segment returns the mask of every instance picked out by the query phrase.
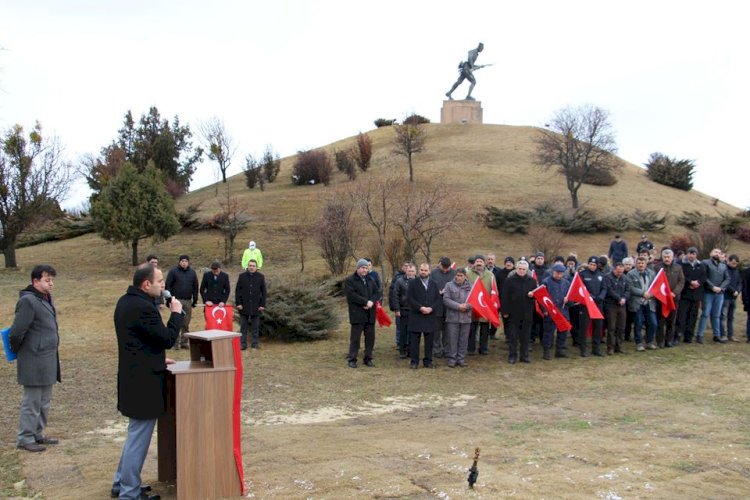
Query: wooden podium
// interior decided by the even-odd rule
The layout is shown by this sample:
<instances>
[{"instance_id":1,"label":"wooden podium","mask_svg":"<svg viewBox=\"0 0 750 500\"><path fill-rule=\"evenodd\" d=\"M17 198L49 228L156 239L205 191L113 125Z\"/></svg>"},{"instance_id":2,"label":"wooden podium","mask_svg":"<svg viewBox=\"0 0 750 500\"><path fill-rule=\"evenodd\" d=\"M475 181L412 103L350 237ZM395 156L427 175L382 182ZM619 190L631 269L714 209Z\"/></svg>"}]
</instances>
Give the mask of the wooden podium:
<instances>
[{"instance_id":1,"label":"wooden podium","mask_svg":"<svg viewBox=\"0 0 750 500\"><path fill-rule=\"evenodd\" d=\"M233 351L233 338L240 337L239 333L219 330L186 333L190 348L190 361L182 361L168 366L169 372L167 379L167 412L158 422L158 480L164 482L174 482L176 486L176 496L178 500L200 500L242 496L242 486L233 452L233 401L236 370Z\"/></svg>"}]
</instances>

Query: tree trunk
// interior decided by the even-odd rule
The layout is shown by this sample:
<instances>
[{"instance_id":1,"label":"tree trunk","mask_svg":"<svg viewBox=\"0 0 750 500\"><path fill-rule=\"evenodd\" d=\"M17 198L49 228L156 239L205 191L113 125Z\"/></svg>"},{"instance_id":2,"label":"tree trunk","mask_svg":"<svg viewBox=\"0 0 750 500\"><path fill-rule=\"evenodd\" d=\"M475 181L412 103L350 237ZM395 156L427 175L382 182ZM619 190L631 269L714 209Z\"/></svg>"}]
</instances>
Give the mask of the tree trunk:
<instances>
[{"instance_id":1,"label":"tree trunk","mask_svg":"<svg viewBox=\"0 0 750 500\"><path fill-rule=\"evenodd\" d=\"M410 152L408 156L409 172L409 178L410 182L414 183L413 170L412 156Z\"/></svg>"},{"instance_id":2,"label":"tree trunk","mask_svg":"<svg viewBox=\"0 0 750 500\"><path fill-rule=\"evenodd\" d=\"M3 251L5 262L5 268L17 268L16 251L15 247L16 243L15 238L10 241L6 235L4 244Z\"/></svg>"},{"instance_id":3,"label":"tree trunk","mask_svg":"<svg viewBox=\"0 0 750 500\"><path fill-rule=\"evenodd\" d=\"M301 264L300 273L304 272L305 264L304 243L303 239L301 238L297 241L299 241L300 251L300 258Z\"/></svg>"},{"instance_id":4,"label":"tree trunk","mask_svg":"<svg viewBox=\"0 0 750 500\"><path fill-rule=\"evenodd\" d=\"M571 190L570 192L571 196L572 206L573 209L578 209L579 207L579 202L577 192L577 190Z\"/></svg>"},{"instance_id":5,"label":"tree trunk","mask_svg":"<svg viewBox=\"0 0 750 500\"><path fill-rule=\"evenodd\" d=\"M139 263L138 254L138 243L139 239L138 238L134 238L131 243L132 253L132 265L136 267Z\"/></svg>"}]
</instances>

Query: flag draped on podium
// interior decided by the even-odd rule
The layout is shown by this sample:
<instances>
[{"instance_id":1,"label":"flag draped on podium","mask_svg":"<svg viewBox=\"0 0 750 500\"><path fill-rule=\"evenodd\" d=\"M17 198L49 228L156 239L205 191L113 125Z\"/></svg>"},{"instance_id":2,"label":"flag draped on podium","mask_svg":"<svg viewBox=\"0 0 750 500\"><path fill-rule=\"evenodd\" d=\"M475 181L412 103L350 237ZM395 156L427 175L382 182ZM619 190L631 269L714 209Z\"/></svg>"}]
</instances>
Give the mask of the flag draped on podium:
<instances>
[{"instance_id":1,"label":"flag draped on podium","mask_svg":"<svg viewBox=\"0 0 750 500\"><path fill-rule=\"evenodd\" d=\"M676 307L669 282L663 268L660 269L647 292L662 304L661 311L664 318L668 317L672 311L676 310Z\"/></svg>"},{"instance_id":2,"label":"flag draped on podium","mask_svg":"<svg viewBox=\"0 0 750 500\"><path fill-rule=\"evenodd\" d=\"M227 305L223 306L205 306L205 313L206 329L209 330L215 329L229 331L233 331L233 319L234 315L233 306Z\"/></svg>"},{"instance_id":3,"label":"flag draped on podium","mask_svg":"<svg viewBox=\"0 0 750 500\"><path fill-rule=\"evenodd\" d=\"M240 337L232 338L235 367L235 375L233 401L232 421L233 439L233 452L241 486L242 497L245 495L244 470L242 458L241 445L241 401L243 370L242 359L240 347Z\"/></svg>"}]
</instances>

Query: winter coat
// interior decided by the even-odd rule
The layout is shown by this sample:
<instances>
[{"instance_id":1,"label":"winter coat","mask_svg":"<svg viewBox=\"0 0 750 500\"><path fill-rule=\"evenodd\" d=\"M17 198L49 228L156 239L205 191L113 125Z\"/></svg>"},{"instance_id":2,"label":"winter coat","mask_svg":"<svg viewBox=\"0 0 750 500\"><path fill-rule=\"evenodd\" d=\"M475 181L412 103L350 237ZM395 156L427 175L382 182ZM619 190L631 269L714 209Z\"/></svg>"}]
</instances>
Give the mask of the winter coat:
<instances>
[{"instance_id":1,"label":"winter coat","mask_svg":"<svg viewBox=\"0 0 750 500\"><path fill-rule=\"evenodd\" d=\"M729 277L726 264L722 262L717 262L712 259L707 259L702 262L706 269L706 278L704 284L704 291L712 291L712 287L716 286L722 289L724 291L729 283Z\"/></svg>"},{"instance_id":2,"label":"winter coat","mask_svg":"<svg viewBox=\"0 0 750 500\"><path fill-rule=\"evenodd\" d=\"M680 263L682 268L685 282L680 299L696 302L700 300L702 296L703 284L705 281L705 267L697 258L692 264L686 259ZM691 288L689 284L693 281L697 281L700 285L696 288Z\"/></svg>"},{"instance_id":3,"label":"winter coat","mask_svg":"<svg viewBox=\"0 0 750 500\"><path fill-rule=\"evenodd\" d=\"M12 351L17 354L17 378L18 384L26 386L49 386L61 380L58 346L59 342L58 325L56 319L56 311L50 295L45 295L36 290L33 286L29 286L19 292L19 299L16 304L14 321L9 332L9 338Z\"/></svg>"},{"instance_id":4,"label":"winter coat","mask_svg":"<svg viewBox=\"0 0 750 500\"><path fill-rule=\"evenodd\" d=\"M725 290L725 299L734 298L734 292L741 292L741 278L739 268L736 267L734 268L727 266L727 272L729 276L729 283Z\"/></svg>"},{"instance_id":5,"label":"winter coat","mask_svg":"<svg viewBox=\"0 0 750 500\"><path fill-rule=\"evenodd\" d=\"M449 268L448 272L444 273L440 267L438 266L431 271L429 278L432 281L434 281L440 291L444 290L445 285L450 282L454 279L455 275L455 270ZM445 315L444 306L442 300L438 309L438 315L442 317Z\"/></svg>"},{"instance_id":6,"label":"winter coat","mask_svg":"<svg viewBox=\"0 0 750 500\"><path fill-rule=\"evenodd\" d=\"M405 274L399 281L396 286L397 287L396 294L396 300L398 305L398 309L402 317L408 316L410 311L410 306L407 295L408 291L409 283L416 278L407 278Z\"/></svg>"},{"instance_id":7,"label":"winter coat","mask_svg":"<svg viewBox=\"0 0 750 500\"><path fill-rule=\"evenodd\" d=\"M174 267L169 271L165 285L165 288L176 298L182 300L191 300L194 307L197 304L199 293L198 281L196 272L190 267L184 269L179 265Z\"/></svg>"},{"instance_id":8,"label":"winter coat","mask_svg":"<svg viewBox=\"0 0 750 500\"><path fill-rule=\"evenodd\" d=\"M599 270L593 272L586 268L579 273L581 278L589 293L596 303L601 306L606 294L606 289L604 285L604 276L606 275Z\"/></svg>"},{"instance_id":9,"label":"winter coat","mask_svg":"<svg viewBox=\"0 0 750 500\"><path fill-rule=\"evenodd\" d=\"M471 285L466 278L461 286L454 279L446 284L444 288L443 299L443 303L445 307L445 323L472 323L472 318L471 305L467 304L467 311L459 311L458 306L465 303L471 290Z\"/></svg>"},{"instance_id":10,"label":"winter coat","mask_svg":"<svg viewBox=\"0 0 750 500\"><path fill-rule=\"evenodd\" d=\"M415 332L422 332L426 333L436 331L438 314L439 309L442 302L442 297L439 292L437 285L433 280L428 279L426 289L421 278L418 277L409 281L407 293L408 302L411 308L408 321L408 331ZM420 307L429 307L433 310L430 314L426 315L420 311Z\"/></svg>"},{"instance_id":11,"label":"winter coat","mask_svg":"<svg viewBox=\"0 0 750 500\"><path fill-rule=\"evenodd\" d=\"M397 293L397 284L399 280L405 277L405 273L399 271L394 275L389 287L388 299L389 309L392 311L400 311L399 301Z\"/></svg>"},{"instance_id":12,"label":"winter coat","mask_svg":"<svg viewBox=\"0 0 750 500\"><path fill-rule=\"evenodd\" d=\"M671 290L675 297L675 300L678 300L685 284L685 277L683 271L682 266L673 261L671 265L668 266L661 262L654 267L655 273L658 273L660 269L664 269Z\"/></svg>"},{"instance_id":13,"label":"winter coat","mask_svg":"<svg viewBox=\"0 0 750 500\"><path fill-rule=\"evenodd\" d=\"M608 256L613 263L621 262L624 258L628 256L628 249L627 244L624 240L620 239L619 241L615 240L611 241L608 252Z\"/></svg>"},{"instance_id":14,"label":"winter coat","mask_svg":"<svg viewBox=\"0 0 750 500\"><path fill-rule=\"evenodd\" d=\"M560 280L555 280L551 275L543 280L542 284L546 286L548 292L553 302L565 317L569 319L568 309L564 303L564 299L568 292L570 287L570 283L564 275Z\"/></svg>"},{"instance_id":15,"label":"winter coat","mask_svg":"<svg viewBox=\"0 0 750 500\"><path fill-rule=\"evenodd\" d=\"M373 279L367 274L363 279L356 271L346 279L344 285L347 299L349 315L349 320L351 324L375 324L375 308L374 304L378 299L379 290ZM363 309L369 301L373 302L373 307L367 309Z\"/></svg>"},{"instance_id":16,"label":"winter coat","mask_svg":"<svg viewBox=\"0 0 750 500\"><path fill-rule=\"evenodd\" d=\"M204 303L209 301L215 304L224 303L228 301L230 294L230 282L228 274L222 271L218 276L214 275L213 272L205 272L202 278L200 288L200 293Z\"/></svg>"},{"instance_id":17,"label":"winter coat","mask_svg":"<svg viewBox=\"0 0 750 500\"><path fill-rule=\"evenodd\" d=\"M655 272L647 268L644 272L646 276L646 282L644 283L641 277L641 273L635 268L627 273L627 278L630 284L630 297L627 303L629 311L637 312L641 305L648 303L650 310L656 312L656 300L652 297L649 299L644 299L643 296L648 289L655 278Z\"/></svg>"},{"instance_id":18,"label":"winter coat","mask_svg":"<svg viewBox=\"0 0 750 500\"><path fill-rule=\"evenodd\" d=\"M481 276L482 283L484 286L488 294L491 294L492 290L492 285L495 280L494 274L492 272L485 269L484 273ZM467 272L467 280L472 286L479 277L479 274L473 269L469 269ZM488 323L487 319L483 317L480 317L475 320L481 323Z\"/></svg>"},{"instance_id":19,"label":"winter coat","mask_svg":"<svg viewBox=\"0 0 750 500\"><path fill-rule=\"evenodd\" d=\"M246 271L239 275L235 290L235 306L241 305L242 309L238 311L242 315L252 317L259 313L258 309L266 306L266 302L267 290L264 275L258 271L253 273Z\"/></svg>"},{"instance_id":20,"label":"winter coat","mask_svg":"<svg viewBox=\"0 0 750 500\"><path fill-rule=\"evenodd\" d=\"M522 277L517 274L513 274L506 279L501 296L501 311L503 316L508 315L511 320L521 319L525 322L530 322L534 311L534 298L529 298L528 293L534 290L537 285L535 280L528 274Z\"/></svg>"},{"instance_id":21,"label":"winter coat","mask_svg":"<svg viewBox=\"0 0 750 500\"><path fill-rule=\"evenodd\" d=\"M114 323L118 345L118 371L117 375L118 409L124 416L137 419L154 419L163 415L166 409L166 383L167 369L165 351L174 345L183 322L183 315L179 313L171 313L167 325L164 325L158 308L154 304L152 297L136 287L130 286L125 294L117 302L114 314Z\"/></svg>"}]
</instances>

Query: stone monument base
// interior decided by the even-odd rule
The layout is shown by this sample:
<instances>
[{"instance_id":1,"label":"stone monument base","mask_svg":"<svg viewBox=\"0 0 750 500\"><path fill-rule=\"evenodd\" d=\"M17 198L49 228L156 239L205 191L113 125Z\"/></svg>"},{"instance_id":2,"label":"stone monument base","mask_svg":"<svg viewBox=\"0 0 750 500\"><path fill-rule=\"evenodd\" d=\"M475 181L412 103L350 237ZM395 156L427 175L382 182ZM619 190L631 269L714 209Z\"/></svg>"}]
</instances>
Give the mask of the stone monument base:
<instances>
[{"instance_id":1,"label":"stone monument base","mask_svg":"<svg viewBox=\"0 0 750 500\"><path fill-rule=\"evenodd\" d=\"M483 124L483 111L481 105L481 101L469 100L444 100L441 112L441 124Z\"/></svg>"}]
</instances>

